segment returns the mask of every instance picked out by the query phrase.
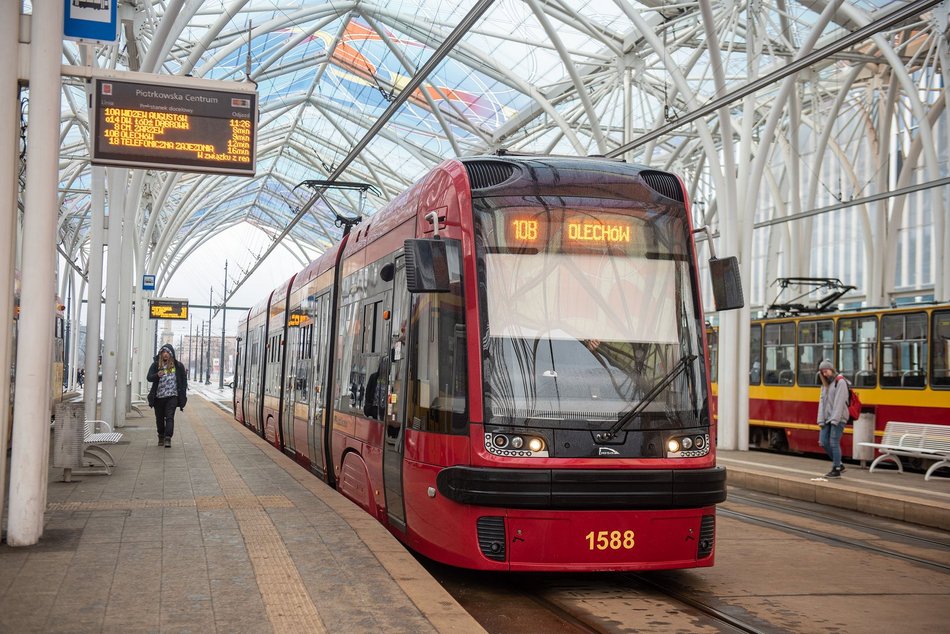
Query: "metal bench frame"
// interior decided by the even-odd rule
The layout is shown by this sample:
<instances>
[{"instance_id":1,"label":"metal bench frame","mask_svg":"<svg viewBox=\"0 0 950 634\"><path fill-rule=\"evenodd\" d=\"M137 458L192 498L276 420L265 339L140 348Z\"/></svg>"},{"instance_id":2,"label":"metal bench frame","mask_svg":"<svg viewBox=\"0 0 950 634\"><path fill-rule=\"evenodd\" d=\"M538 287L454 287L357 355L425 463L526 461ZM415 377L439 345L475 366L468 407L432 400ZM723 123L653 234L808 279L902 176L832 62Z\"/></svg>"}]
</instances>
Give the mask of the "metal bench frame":
<instances>
[{"instance_id":1,"label":"metal bench frame","mask_svg":"<svg viewBox=\"0 0 950 634\"><path fill-rule=\"evenodd\" d=\"M100 474L111 475L113 469L117 463L111 453L102 445L109 444L116 444L121 441L123 434L118 432L114 432L110 424L102 420L88 420L84 422L83 455L83 461L85 466L92 469L76 470L68 470L73 473L80 474ZM64 471L64 481L69 482L69 474ZM103 428L105 431L96 431Z\"/></svg>"},{"instance_id":2,"label":"metal bench frame","mask_svg":"<svg viewBox=\"0 0 950 634\"><path fill-rule=\"evenodd\" d=\"M873 472L877 465L885 461L890 461L896 464L899 472L904 473L900 457L916 458L937 461L925 472L925 480L929 480L935 471L943 467L950 467L950 426L892 421L886 424L881 443L862 442L857 444L878 449L881 453L870 465L869 472Z\"/></svg>"}]
</instances>

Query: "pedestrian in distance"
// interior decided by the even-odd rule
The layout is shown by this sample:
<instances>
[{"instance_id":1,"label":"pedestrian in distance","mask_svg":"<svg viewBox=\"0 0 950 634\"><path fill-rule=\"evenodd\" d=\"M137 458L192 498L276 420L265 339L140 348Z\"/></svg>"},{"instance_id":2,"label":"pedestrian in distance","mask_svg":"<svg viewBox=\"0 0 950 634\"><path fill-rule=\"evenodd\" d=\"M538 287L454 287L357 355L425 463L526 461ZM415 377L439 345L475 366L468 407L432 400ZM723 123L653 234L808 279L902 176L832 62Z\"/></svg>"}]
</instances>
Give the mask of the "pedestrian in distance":
<instances>
[{"instance_id":1,"label":"pedestrian in distance","mask_svg":"<svg viewBox=\"0 0 950 634\"><path fill-rule=\"evenodd\" d=\"M845 425L849 418L848 409L848 402L849 386L847 380L838 374L830 360L823 360L819 366L819 373L821 384L817 420L820 429L819 438L819 443L832 461L832 470L824 477L831 478L839 478L844 468L842 464L840 443Z\"/></svg>"},{"instance_id":2,"label":"pedestrian in distance","mask_svg":"<svg viewBox=\"0 0 950 634\"><path fill-rule=\"evenodd\" d=\"M183 410L187 400L187 372L183 365L176 359L174 347L166 343L160 349L148 371L147 378L152 384L147 398L149 406L154 408L159 446L170 447L174 431L175 408Z\"/></svg>"}]
</instances>

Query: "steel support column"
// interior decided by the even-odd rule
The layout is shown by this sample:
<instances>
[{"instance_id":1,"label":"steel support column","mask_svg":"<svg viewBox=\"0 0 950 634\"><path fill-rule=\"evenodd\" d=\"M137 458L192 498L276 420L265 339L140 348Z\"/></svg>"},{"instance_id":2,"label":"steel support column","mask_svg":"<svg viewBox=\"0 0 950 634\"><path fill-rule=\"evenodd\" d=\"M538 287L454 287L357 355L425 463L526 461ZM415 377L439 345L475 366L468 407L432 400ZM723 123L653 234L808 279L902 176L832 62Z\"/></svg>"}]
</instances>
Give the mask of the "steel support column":
<instances>
[{"instance_id":1,"label":"steel support column","mask_svg":"<svg viewBox=\"0 0 950 634\"><path fill-rule=\"evenodd\" d=\"M118 337L116 349L116 370L117 374L116 389L115 427L124 427L126 420L126 415L130 408L129 391L130 387L129 368L132 354L131 343L132 297L133 299L132 278L134 263L132 250L135 237L135 213L136 205L130 202L129 197L134 201L138 200L138 196L130 196L125 199L123 206L122 240L119 252L121 265L119 280ZM135 187L141 188L140 170L132 179L132 192L136 191Z\"/></svg>"},{"instance_id":2,"label":"steel support column","mask_svg":"<svg viewBox=\"0 0 950 634\"><path fill-rule=\"evenodd\" d=\"M86 321L84 396L84 412L87 420L96 419L99 381L100 332L102 308L103 241L104 235L105 195L105 169L101 167L92 167L91 176L90 243L89 249Z\"/></svg>"},{"instance_id":3,"label":"steel support column","mask_svg":"<svg viewBox=\"0 0 950 634\"><path fill-rule=\"evenodd\" d=\"M122 245L122 223L124 212L128 169L108 168L109 190L109 218L107 236L108 256L106 264L106 281L102 375L102 387L101 404L102 418L111 424L116 423L117 378L117 358L119 342L119 317L121 289Z\"/></svg>"},{"instance_id":4,"label":"steel support column","mask_svg":"<svg viewBox=\"0 0 950 634\"><path fill-rule=\"evenodd\" d=\"M0 333L13 333L14 288L18 183L17 178L17 152L19 125L19 110L17 64L18 48L19 2L0 2L0 57L6 61L0 67ZM0 407L0 532L2 532L6 491L8 437L11 421L9 407ZM13 359L12 336L0 336L0 367L9 368ZM0 403L7 404L10 400L10 380L0 381Z\"/></svg>"},{"instance_id":5,"label":"steel support column","mask_svg":"<svg viewBox=\"0 0 950 634\"><path fill-rule=\"evenodd\" d=\"M43 531L43 518L46 502L50 429L50 387L54 305L58 173L61 100L60 76L64 4L58 0L34 0L31 27L30 62L30 99L25 201L22 259L30 264L22 268L16 368L14 421L7 542L9 546L29 546L37 543Z\"/></svg>"}]
</instances>

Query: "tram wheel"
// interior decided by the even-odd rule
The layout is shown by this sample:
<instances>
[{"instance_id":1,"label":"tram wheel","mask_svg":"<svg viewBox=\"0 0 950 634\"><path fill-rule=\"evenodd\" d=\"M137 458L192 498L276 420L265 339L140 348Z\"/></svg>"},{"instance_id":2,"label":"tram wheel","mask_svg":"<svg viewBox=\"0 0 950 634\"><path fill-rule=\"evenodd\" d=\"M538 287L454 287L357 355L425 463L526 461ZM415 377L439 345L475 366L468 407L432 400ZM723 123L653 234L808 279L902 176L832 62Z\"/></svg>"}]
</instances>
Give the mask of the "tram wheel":
<instances>
[{"instance_id":1,"label":"tram wheel","mask_svg":"<svg viewBox=\"0 0 950 634\"><path fill-rule=\"evenodd\" d=\"M769 437L769 449L779 452L787 452L789 448L786 435L783 430L770 430Z\"/></svg>"}]
</instances>

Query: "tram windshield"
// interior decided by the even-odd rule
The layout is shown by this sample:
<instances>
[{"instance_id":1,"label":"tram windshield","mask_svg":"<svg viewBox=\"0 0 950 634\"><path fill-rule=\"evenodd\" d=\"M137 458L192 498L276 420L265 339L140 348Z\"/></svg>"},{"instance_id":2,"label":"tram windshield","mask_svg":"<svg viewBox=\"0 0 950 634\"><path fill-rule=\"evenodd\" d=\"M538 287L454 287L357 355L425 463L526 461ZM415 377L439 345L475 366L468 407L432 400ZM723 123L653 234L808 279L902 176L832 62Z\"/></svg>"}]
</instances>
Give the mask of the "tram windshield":
<instances>
[{"instance_id":1,"label":"tram windshield","mask_svg":"<svg viewBox=\"0 0 950 634\"><path fill-rule=\"evenodd\" d=\"M626 428L661 429L709 424L704 417L704 364L701 341L701 320L693 290L693 276L686 220L682 211L619 200L556 198L475 200L486 415L493 424L590 429L605 429L629 412L685 357L692 357L684 371L642 407L642 412Z\"/></svg>"}]
</instances>

